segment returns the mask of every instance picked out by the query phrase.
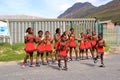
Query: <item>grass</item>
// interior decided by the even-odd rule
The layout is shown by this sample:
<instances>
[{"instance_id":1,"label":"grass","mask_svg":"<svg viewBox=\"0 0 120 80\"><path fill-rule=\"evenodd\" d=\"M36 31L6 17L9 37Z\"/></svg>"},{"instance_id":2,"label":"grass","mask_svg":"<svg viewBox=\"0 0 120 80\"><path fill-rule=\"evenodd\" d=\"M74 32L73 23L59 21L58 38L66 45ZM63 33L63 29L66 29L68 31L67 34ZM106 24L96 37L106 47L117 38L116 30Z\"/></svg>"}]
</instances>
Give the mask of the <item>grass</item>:
<instances>
[{"instance_id":1,"label":"grass","mask_svg":"<svg viewBox=\"0 0 120 80\"><path fill-rule=\"evenodd\" d=\"M24 49L23 51L24 45L25 44L15 44L11 45L7 43L0 43L0 61L13 61L22 60L25 54Z\"/></svg>"},{"instance_id":2,"label":"grass","mask_svg":"<svg viewBox=\"0 0 120 80\"><path fill-rule=\"evenodd\" d=\"M25 53L24 48L25 44L21 43L11 45L7 43L0 43L0 62L5 62L12 61L16 61L23 60L24 59ZM36 52L34 52L34 59L36 56ZM52 46L53 46L53 45L52 44ZM44 54L44 56L45 56L45 55Z\"/></svg>"},{"instance_id":3,"label":"grass","mask_svg":"<svg viewBox=\"0 0 120 80\"><path fill-rule=\"evenodd\" d=\"M110 47L107 45L106 45L104 49L106 53L107 52L108 52Z\"/></svg>"},{"instance_id":4,"label":"grass","mask_svg":"<svg viewBox=\"0 0 120 80\"><path fill-rule=\"evenodd\" d=\"M5 62L12 61L16 61L23 60L25 55L24 46L24 44L23 43L15 44L11 45L7 43L0 43L0 62ZM106 46L105 48L105 52L107 52L109 50L109 46ZM34 54L34 59L36 56L36 51ZM53 46L53 45L52 44L52 46ZM45 56L45 55L44 54L44 56Z\"/></svg>"}]
</instances>

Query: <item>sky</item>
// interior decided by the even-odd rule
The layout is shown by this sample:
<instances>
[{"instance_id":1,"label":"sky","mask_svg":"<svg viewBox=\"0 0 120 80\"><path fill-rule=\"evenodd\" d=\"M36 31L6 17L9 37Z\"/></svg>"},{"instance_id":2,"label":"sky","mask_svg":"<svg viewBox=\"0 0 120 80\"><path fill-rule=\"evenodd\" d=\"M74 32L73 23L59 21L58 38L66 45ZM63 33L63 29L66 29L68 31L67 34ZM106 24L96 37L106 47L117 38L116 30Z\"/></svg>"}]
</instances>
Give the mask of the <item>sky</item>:
<instances>
[{"instance_id":1,"label":"sky","mask_svg":"<svg viewBox=\"0 0 120 80\"><path fill-rule=\"evenodd\" d=\"M77 2L89 2L93 4L94 6L98 6L103 5L113 0L0 0L0 14L9 14L14 15L18 14L27 15L37 16L47 18L56 18L67 9Z\"/></svg>"}]
</instances>

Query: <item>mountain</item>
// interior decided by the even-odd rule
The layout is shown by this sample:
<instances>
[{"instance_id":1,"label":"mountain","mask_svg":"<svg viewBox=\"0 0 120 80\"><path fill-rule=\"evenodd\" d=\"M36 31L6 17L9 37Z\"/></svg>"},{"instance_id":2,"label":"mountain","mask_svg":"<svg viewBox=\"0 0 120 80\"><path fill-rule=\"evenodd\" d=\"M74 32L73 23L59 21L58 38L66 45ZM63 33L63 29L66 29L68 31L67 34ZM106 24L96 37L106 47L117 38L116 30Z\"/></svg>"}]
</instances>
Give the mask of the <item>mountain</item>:
<instances>
[{"instance_id":1,"label":"mountain","mask_svg":"<svg viewBox=\"0 0 120 80\"><path fill-rule=\"evenodd\" d=\"M96 17L100 20L112 20L114 22L120 23L120 0L114 0L112 1L111 1L108 3L104 5L102 5L98 7L93 6L93 5L87 2L87 3L77 3L70 8L65 11L64 13L57 17L60 18L81 18L90 17L88 18L92 17ZM74 8L75 6L75 5L79 7L78 8ZM68 11L72 11L70 12L68 14ZM86 8L82 8L82 7L83 6ZM81 6L79 4L83 5ZM89 4L89 6L87 5Z\"/></svg>"},{"instance_id":2,"label":"mountain","mask_svg":"<svg viewBox=\"0 0 120 80\"><path fill-rule=\"evenodd\" d=\"M120 0L114 0L104 5L98 7L95 11L95 12L85 17L95 17L95 15L98 19L103 20L113 20L111 21L116 22L120 24Z\"/></svg>"},{"instance_id":3,"label":"mountain","mask_svg":"<svg viewBox=\"0 0 120 80\"><path fill-rule=\"evenodd\" d=\"M74 18L79 17L83 17L88 16L86 15L90 12L86 13L86 12L91 9L95 8L95 6L94 6L90 3L88 2L84 2L86 3L77 3L75 4L71 7L67 9L64 13L57 17L60 18L72 18L70 17ZM79 14L78 15L78 13L79 13Z\"/></svg>"}]
</instances>

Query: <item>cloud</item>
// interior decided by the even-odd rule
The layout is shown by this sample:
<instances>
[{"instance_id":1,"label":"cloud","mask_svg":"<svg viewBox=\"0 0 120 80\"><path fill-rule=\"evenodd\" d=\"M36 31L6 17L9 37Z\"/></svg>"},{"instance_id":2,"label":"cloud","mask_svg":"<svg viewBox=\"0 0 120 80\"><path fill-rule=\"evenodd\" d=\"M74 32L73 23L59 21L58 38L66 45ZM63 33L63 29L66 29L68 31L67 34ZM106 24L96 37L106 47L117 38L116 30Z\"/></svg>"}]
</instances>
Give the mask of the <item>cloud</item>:
<instances>
[{"instance_id":1,"label":"cloud","mask_svg":"<svg viewBox=\"0 0 120 80\"><path fill-rule=\"evenodd\" d=\"M86 2L86 1L91 2L96 2L101 0L84 0L84 1L82 0L75 0L77 1Z\"/></svg>"},{"instance_id":2,"label":"cloud","mask_svg":"<svg viewBox=\"0 0 120 80\"><path fill-rule=\"evenodd\" d=\"M23 9L24 10L28 9L29 6L29 2L26 0L11 0L13 1L9 0L5 0L7 1L4 1L4 3L6 6L7 7L12 10L19 10L17 9L22 10Z\"/></svg>"},{"instance_id":3,"label":"cloud","mask_svg":"<svg viewBox=\"0 0 120 80\"><path fill-rule=\"evenodd\" d=\"M0 9L3 11L0 13L5 14L21 14L28 15L39 16L43 16L37 8L36 10L32 3L32 0L4 0L3 2L2 0L2 5L0 5L0 7L3 7L1 8ZM37 4L36 6L38 6ZM42 10L41 9L41 11L42 11Z\"/></svg>"},{"instance_id":4,"label":"cloud","mask_svg":"<svg viewBox=\"0 0 120 80\"><path fill-rule=\"evenodd\" d=\"M70 6L71 8L71 5L66 3L67 4L64 4L59 7L59 11L62 12L69 8Z\"/></svg>"},{"instance_id":5,"label":"cloud","mask_svg":"<svg viewBox=\"0 0 120 80\"><path fill-rule=\"evenodd\" d=\"M0 0L1 5L0 6L0 13L3 14L25 14L37 16L46 17L56 17L62 13L67 9L77 2L90 2L95 5L97 6L105 3L111 0L51 0L53 1L47 0Z\"/></svg>"}]
</instances>

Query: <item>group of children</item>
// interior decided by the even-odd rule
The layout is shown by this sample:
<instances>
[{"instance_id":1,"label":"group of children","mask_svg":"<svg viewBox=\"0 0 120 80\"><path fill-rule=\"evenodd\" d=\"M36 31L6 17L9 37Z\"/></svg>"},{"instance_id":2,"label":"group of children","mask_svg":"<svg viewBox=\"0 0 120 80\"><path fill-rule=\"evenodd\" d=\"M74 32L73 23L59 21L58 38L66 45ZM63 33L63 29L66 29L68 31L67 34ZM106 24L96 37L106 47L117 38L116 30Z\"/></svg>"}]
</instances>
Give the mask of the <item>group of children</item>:
<instances>
[{"instance_id":1,"label":"group of children","mask_svg":"<svg viewBox=\"0 0 120 80\"><path fill-rule=\"evenodd\" d=\"M46 53L46 60L48 65L49 63L48 57L50 53L50 57L52 61L53 64L56 61L58 61L58 66L60 70L62 68L61 64L61 60L64 60L64 67L63 69L67 70L67 64L68 60L72 61L73 59L73 48L76 56L75 59L77 60L81 59L81 60L90 58L88 56L88 50L90 50L92 58L96 64L98 58L100 57L101 59L101 63L100 67L102 67L104 66L103 59L104 51L103 47L105 46L105 42L102 38L102 35L99 34L97 39L96 32L93 31L91 36L90 29L88 29L87 28L86 33L80 33L80 37L77 39L75 36L73 27L72 29L71 27L70 32L66 31L61 35L60 27L56 29L56 33L54 35L54 39L50 36L50 32L48 31L46 31L44 37L43 36L43 32L42 30L38 31L38 37L34 36L33 31L31 27L29 27L26 31L26 33L24 37L25 41L25 49L26 55L23 62L22 67L23 68L25 68L25 64L26 64L28 58L30 57L30 67L35 67L33 66L40 67L39 58L40 55L41 57L41 62L44 66L45 65L44 60L44 53ZM37 52L36 57L36 65L34 65L33 60L33 52L35 51ZM76 41L78 41L79 45L79 49L78 51ZM86 49L86 56L84 59L84 53ZM54 49L53 51L52 44L54 41ZM95 49L97 53L97 55L95 55L95 54ZM56 57L53 57L53 52L55 52L54 56ZM35 47L34 43L35 44L36 42L37 46ZM79 57L78 55L79 52ZM68 56L69 53L69 58Z\"/></svg>"},{"instance_id":2,"label":"group of children","mask_svg":"<svg viewBox=\"0 0 120 80\"><path fill-rule=\"evenodd\" d=\"M96 63L98 60L99 57L101 59L101 63L100 67L105 67L103 61L104 52L105 42L103 39L102 34L98 34L98 38L96 35L96 32L94 31L93 30L92 34L90 34L90 29L87 29L86 32L86 34L82 33L84 32L80 33L81 37L80 35L80 40L77 41L80 43L79 46L79 54L81 59L84 59L84 53L86 50L86 59L90 58L88 56L88 51L89 49L91 54L93 61L94 59L94 63Z\"/></svg>"}]
</instances>

